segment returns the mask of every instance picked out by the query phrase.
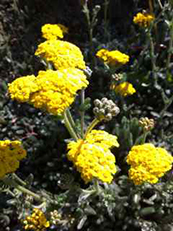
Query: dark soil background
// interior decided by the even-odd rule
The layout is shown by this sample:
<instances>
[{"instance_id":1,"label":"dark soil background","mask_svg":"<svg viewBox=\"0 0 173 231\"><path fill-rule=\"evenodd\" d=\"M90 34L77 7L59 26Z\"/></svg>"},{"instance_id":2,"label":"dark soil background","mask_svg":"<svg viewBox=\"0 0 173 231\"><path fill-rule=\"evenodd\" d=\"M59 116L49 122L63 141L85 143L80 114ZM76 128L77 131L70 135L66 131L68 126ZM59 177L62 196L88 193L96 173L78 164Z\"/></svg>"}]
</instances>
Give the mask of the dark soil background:
<instances>
[{"instance_id":1,"label":"dark soil background","mask_svg":"<svg viewBox=\"0 0 173 231\"><path fill-rule=\"evenodd\" d=\"M85 23L85 18L82 12L82 8L79 0L28 0L1 0L0 5L0 80L6 80L9 82L18 76L30 74L36 72L40 69L40 63L34 56L35 49L41 38L40 28L46 23L61 23L69 27L69 33L66 39L76 44L83 50L88 39L86 21ZM132 17L135 8L135 4L133 0L126 0L116 1L112 0L110 3L109 13L111 26L116 36L122 35L127 36L128 34L127 28L132 21ZM96 1L89 1L91 9L96 4L103 5L103 1L100 0ZM103 17L102 9L99 13L98 29ZM95 33L99 32L96 28Z\"/></svg>"}]
</instances>

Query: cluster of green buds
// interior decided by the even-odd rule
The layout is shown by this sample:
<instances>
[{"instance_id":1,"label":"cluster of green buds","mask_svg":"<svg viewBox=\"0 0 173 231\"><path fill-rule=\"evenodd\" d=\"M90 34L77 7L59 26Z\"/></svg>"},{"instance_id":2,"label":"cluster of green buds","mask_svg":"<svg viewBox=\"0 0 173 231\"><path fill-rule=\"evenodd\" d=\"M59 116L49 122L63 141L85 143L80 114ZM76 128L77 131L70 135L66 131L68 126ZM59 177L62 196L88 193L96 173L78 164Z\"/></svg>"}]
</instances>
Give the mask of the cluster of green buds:
<instances>
[{"instance_id":1,"label":"cluster of green buds","mask_svg":"<svg viewBox=\"0 0 173 231\"><path fill-rule=\"evenodd\" d=\"M50 222L55 225L57 225L61 222L62 216L57 210L53 210L55 211L50 212Z\"/></svg>"},{"instance_id":2,"label":"cluster of green buds","mask_svg":"<svg viewBox=\"0 0 173 231\"><path fill-rule=\"evenodd\" d=\"M112 74L112 80L118 82L116 81L120 81L123 77L124 76L120 73L118 74L114 73L116 74Z\"/></svg>"},{"instance_id":3,"label":"cluster of green buds","mask_svg":"<svg viewBox=\"0 0 173 231\"><path fill-rule=\"evenodd\" d=\"M98 99L94 100L94 103L95 107L93 109L93 113L94 113L96 118L99 120L111 121L109 120L113 119L111 118L119 114L120 110L118 106L111 100L108 100L107 98L103 98L100 100Z\"/></svg>"},{"instance_id":4,"label":"cluster of green buds","mask_svg":"<svg viewBox=\"0 0 173 231\"><path fill-rule=\"evenodd\" d=\"M154 127L154 120L152 119L147 118L149 117L144 117L139 120L139 124L144 130L145 131L149 131L153 129Z\"/></svg>"}]
</instances>

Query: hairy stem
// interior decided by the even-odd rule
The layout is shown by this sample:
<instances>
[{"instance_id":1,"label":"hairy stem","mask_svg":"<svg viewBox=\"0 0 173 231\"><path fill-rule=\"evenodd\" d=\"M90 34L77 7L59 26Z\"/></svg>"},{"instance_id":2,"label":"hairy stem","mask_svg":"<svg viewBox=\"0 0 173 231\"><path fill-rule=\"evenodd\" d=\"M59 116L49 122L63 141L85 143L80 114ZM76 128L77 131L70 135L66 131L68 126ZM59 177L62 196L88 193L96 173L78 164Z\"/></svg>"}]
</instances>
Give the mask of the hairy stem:
<instances>
[{"instance_id":1,"label":"hairy stem","mask_svg":"<svg viewBox=\"0 0 173 231\"><path fill-rule=\"evenodd\" d=\"M65 110L63 115L64 117L64 122L66 127L72 138L76 140L77 142L78 138L78 137L71 124L69 120L67 115L67 111Z\"/></svg>"},{"instance_id":2,"label":"hairy stem","mask_svg":"<svg viewBox=\"0 0 173 231\"><path fill-rule=\"evenodd\" d=\"M99 121L96 117L91 123L87 129L85 133L84 139L85 137L86 139L87 134L91 132L90 131L100 122L100 119Z\"/></svg>"},{"instance_id":3,"label":"hairy stem","mask_svg":"<svg viewBox=\"0 0 173 231\"><path fill-rule=\"evenodd\" d=\"M70 124L71 124L72 127L77 136L78 136L77 131L76 130L76 126L70 111L68 107L66 110L66 114ZM78 137L78 138L79 138L80 137Z\"/></svg>"},{"instance_id":4,"label":"hairy stem","mask_svg":"<svg viewBox=\"0 0 173 231\"><path fill-rule=\"evenodd\" d=\"M154 44L151 33L151 32L150 28L147 32L148 37L150 44L150 55L152 66L152 71L155 85L157 85L157 74L156 61L154 48Z\"/></svg>"},{"instance_id":5,"label":"hairy stem","mask_svg":"<svg viewBox=\"0 0 173 231\"><path fill-rule=\"evenodd\" d=\"M170 67L170 63L172 54L173 44L173 17L170 25L170 38L169 42L168 55L166 65L166 75L167 79L169 79Z\"/></svg>"},{"instance_id":6,"label":"hairy stem","mask_svg":"<svg viewBox=\"0 0 173 231\"><path fill-rule=\"evenodd\" d=\"M85 113L83 109L80 113L81 115L81 135L83 139L84 137L84 119ZM81 92L81 105L83 105L85 100L85 89L82 89Z\"/></svg>"},{"instance_id":7,"label":"hairy stem","mask_svg":"<svg viewBox=\"0 0 173 231\"><path fill-rule=\"evenodd\" d=\"M27 194L31 196L36 200L39 201L43 201L43 197L42 197L39 195L31 191L23 186L19 185L15 180L7 177L6 176L3 180L2 178L3 183L11 187L13 187L20 191L21 192L25 194Z\"/></svg>"}]
</instances>

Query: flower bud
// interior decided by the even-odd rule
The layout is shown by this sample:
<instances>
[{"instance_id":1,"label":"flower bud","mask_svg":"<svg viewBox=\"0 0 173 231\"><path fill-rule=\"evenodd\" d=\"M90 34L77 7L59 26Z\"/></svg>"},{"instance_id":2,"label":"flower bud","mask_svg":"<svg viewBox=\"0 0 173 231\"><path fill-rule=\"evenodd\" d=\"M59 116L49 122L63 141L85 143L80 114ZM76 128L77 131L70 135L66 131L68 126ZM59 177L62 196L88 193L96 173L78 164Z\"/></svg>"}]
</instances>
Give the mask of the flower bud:
<instances>
[{"instance_id":1,"label":"flower bud","mask_svg":"<svg viewBox=\"0 0 173 231\"><path fill-rule=\"evenodd\" d=\"M112 112L112 116L114 116L118 115L120 111L119 107L116 106L112 109L111 114Z\"/></svg>"},{"instance_id":2,"label":"flower bud","mask_svg":"<svg viewBox=\"0 0 173 231\"><path fill-rule=\"evenodd\" d=\"M94 109L93 107L93 112L96 116L99 112L99 108L95 107Z\"/></svg>"},{"instance_id":3,"label":"flower bud","mask_svg":"<svg viewBox=\"0 0 173 231\"><path fill-rule=\"evenodd\" d=\"M112 120L112 115L113 114L109 113L105 116L105 120L108 121Z\"/></svg>"}]
</instances>

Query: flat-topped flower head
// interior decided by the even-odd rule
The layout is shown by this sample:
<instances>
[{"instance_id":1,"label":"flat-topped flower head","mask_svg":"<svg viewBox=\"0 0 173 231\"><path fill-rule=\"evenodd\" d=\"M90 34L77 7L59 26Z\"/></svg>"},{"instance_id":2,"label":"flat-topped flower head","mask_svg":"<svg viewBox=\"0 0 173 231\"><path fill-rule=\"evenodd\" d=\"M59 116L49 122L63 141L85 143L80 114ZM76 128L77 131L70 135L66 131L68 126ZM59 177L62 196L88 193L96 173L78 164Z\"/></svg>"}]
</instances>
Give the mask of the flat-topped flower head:
<instances>
[{"instance_id":1,"label":"flat-topped flower head","mask_svg":"<svg viewBox=\"0 0 173 231\"><path fill-rule=\"evenodd\" d=\"M19 166L19 161L26 157L26 152L22 146L21 142L17 140L15 141L6 140L4 141L0 141L0 179L4 177L6 174L15 172Z\"/></svg>"},{"instance_id":2,"label":"flat-topped flower head","mask_svg":"<svg viewBox=\"0 0 173 231\"><path fill-rule=\"evenodd\" d=\"M84 72L78 69L74 68L70 68L66 69L54 71L52 70L40 71L37 77L22 77L15 80L9 86L9 91L12 98L20 102L26 102L33 105L34 107L39 108L45 110L50 113L55 115L62 114L66 108L70 106L73 102L77 93L77 91L83 89L81 88L86 88L89 83L86 78Z\"/></svg>"},{"instance_id":3,"label":"flat-topped flower head","mask_svg":"<svg viewBox=\"0 0 173 231\"><path fill-rule=\"evenodd\" d=\"M138 13L136 14L138 15L134 16L133 21L136 25L137 24L142 27L149 27L152 21L154 21L154 16L151 14L147 13L143 12L145 13Z\"/></svg>"},{"instance_id":4,"label":"flat-topped flower head","mask_svg":"<svg viewBox=\"0 0 173 231\"><path fill-rule=\"evenodd\" d=\"M124 97L134 94L136 91L132 84L128 82L123 82L121 83L117 85L118 84L111 85L111 89L113 90L118 94Z\"/></svg>"},{"instance_id":5,"label":"flat-topped flower head","mask_svg":"<svg viewBox=\"0 0 173 231\"><path fill-rule=\"evenodd\" d=\"M32 214L28 216L23 220L24 230L42 231L45 231L49 226L50 228L50 223L51 222L47 221L46 217L42 211L40 209L34 208Z\"/></svg>"},{"instance_id":6,"label":"flat-topped flower head","mask_svg":"<svg viewBox=\"0 0 173 231\"><path fill-rule=\"evenodd\" d=\"M111 67L118 67L123 65L127 63L128 61L129 63L129 56L117 50L110 51L105 49L100 49L102 50L99 50L96 54L97 57L101 59L104 63Z\"/></svg>"},{"instance_id":7,"label":"flat-topped flower head","mask_svg":"<svg viewBox=\"0 0 173 231\"><path fill-rule=\"evenodd\" d=\"M161 177L168 171L172 168L173 158L164 148L160 148L160 147L156 148L153 144L149 143L133 146L127 157L127 163L131 166L129 171L129 175L130 179L134 182L135 185L140 185L146 182L149 183L153 184L158 182L159 178Z\"/></svg>"},{"instance_id":8,"label":"flat-topped flower head","mask_svg":"<svg viewBox=\"0 0 173 231\"><path fill-rule=\"evenodd\" d=\"M37 77L37 83L39 87L39 91L31 95L30 102L34 107L43 109L50 113L55 115L62 114L66 108L68 108L73 102L75 98L77 91L87 87L88 83L88 82L85 75L84 75L83 71L77 69L71 68L67 69L66 69L59 71L48 70L46 71L40 71Z\"/></svg>"},{"instance_id":9,"label":"flat-topped flower head","mask_svg":"<svg viewBox=\"0 0 173 231\"><path fill-rule=\"evenodd\" d=\"M73 68L86 69L84 58L80 49L75 45L69 42L58 40L47 40L39 45L35 53L35 55L45 59L49 62L51 62L57 70L60 69Z\"/></svg>"},{"instance_id":10,"label":"flat-topped flower head","mask_svg":"<svg viewBox=\"0 0 173 231\"><path fill-rule=\"evenodd\" d=\"M20 102L28 102L28 101L30 97L31 93L38 91L38 86L36 82L36 77L33 75L27 75L29 76L20 77L13 81L12 83L8 84L8 89L11 98L16 100Z\"/></svg>"},{"instance_id":11,"label":"flat-topped flower head","mask_svg":"<svg viewBox=\"0 0 173 231\"><path fill-rule=\"evenodd\" d=\"M117 137L108 133L104 131L94 130L93 130L87 135L85 140L79 139L77 142L73 141L69 143L67 148L69 149L67 156L69 160L73 162L74 165L81 174L82 179L87 183L91 181L95 178L99 179L103 182L111 183L113 176L116 172L117 170L115 164L115 156L111 153L110 148L113 147L118 147L119 145L117 141Z\"/></svg>"},{"instance_id":12,"label":"flat-topped flower head","mask_svg":"<svg viewBox=\"0 0 173 231\"><path fill-rule=\"evenodd\" d=\"M101 130L92 130L86 137L87 142L89 142L91 144L97 143L101 145L107 146L107 148L115 147L119 147L119 144L117 140L117 136L113 135L110 134L105 131Z\"/></svg>"},{"instance_id":13,"label":"flat-topped flower head","mask_svg":"<svg viewBox=\"0 0 173 231\"><path fill-rule=\"evenodd\" d=\"M64 37L64 33L68 33L68 28L61 24L47 24L43 25L41 29L42 33L42 37L48 40L63 38Z\"/></svg>"}]
</instances>

